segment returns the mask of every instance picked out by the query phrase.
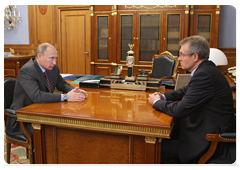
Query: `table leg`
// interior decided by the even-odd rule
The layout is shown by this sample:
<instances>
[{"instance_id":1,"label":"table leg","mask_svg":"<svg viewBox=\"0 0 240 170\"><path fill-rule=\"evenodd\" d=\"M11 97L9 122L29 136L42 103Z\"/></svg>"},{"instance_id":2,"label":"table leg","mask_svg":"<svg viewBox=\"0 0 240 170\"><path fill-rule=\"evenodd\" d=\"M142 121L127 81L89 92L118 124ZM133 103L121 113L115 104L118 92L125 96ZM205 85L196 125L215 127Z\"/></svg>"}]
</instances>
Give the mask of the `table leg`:
<instances>
[{"instance_id":1,"label":"table leg","mask_svg":"<svg viewBox=\"0 0 240 170\"><path fill-rule=\"evenodd\" d=\"M43 164L43 152L42 154L43 149L42 146L43 148L42 141L41 128L41 124L36 124L32 123L33 131L33 138L35 154L35 163L38 164Z\"/></svg>"}]
</instances>

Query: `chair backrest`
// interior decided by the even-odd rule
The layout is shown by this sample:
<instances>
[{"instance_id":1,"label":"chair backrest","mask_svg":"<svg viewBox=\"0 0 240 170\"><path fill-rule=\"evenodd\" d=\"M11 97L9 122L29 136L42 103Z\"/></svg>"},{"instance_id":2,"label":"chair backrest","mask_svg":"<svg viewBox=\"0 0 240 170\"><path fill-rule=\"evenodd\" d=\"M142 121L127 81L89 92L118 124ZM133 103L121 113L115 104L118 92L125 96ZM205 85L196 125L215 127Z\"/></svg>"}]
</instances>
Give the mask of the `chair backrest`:
<instances>
[{"instance_id":1,"label":"chair backrest","mask_svg":"<svg viewBox=\"0 0 240 170\"><path fill-rule=\"evenodd\" d=\"M14 77L7 77L5 78L4 79L4 107L5 109L10 108L11 104L12 104L14 91L16 80L16 78Z\"/></svg>"},{"instance_id":2,"label":"chair backrest","mask_svg":"<svg viewBox=\"0 0 240 170\"><path fill-rule=\"evenodd\" d=\"M154 55L153 60L152 74L152 78L173 77L176 73L179 62L177 59L177 57L173 56L170 52L166 51L158 55Z\"/></svg>"}]
</instances>

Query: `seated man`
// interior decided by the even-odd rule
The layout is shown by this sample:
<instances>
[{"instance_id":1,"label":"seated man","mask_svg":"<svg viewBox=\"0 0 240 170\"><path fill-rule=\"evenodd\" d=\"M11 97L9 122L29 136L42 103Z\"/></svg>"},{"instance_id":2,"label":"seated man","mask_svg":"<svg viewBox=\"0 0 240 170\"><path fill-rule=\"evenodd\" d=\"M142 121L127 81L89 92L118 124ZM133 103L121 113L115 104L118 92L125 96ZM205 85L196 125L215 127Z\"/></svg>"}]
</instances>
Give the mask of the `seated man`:
<instances>
[{"instance_id":1,"label":"seated man","mask_svg":"<svg viewBox=\"0 0 240 170\"><path fill-rule=\"evenodd\" d=\"M207 133L213 133L236 132L236 122L234 114L234 109L232 93L229 84L226 79L213 62L208 60L210 51L208 42L202 36L191 36L193 37L188 37L180 41L180 54L178 60L180 61L182 68L190 72L191 72L191 77L187 86L181 89L175 90L162 94L157 92L153 94L149 95L149 103L157 110L165 113L173 117L180 119L180 129L176 139L164 140L162 142L161 162L170 164L173 163L197 163L200 158L210 147L210 142L206 141L205 137ZM236 158L236 154L235 143L219 143L213 158L216 158L213 163L233 163ZM174 101L180 101L178 102L172 102Z\"/></svg>"},{"instance_id":2,"label":"seated man","mask_svg":"<svg viewBox=\"0 0 240 170\"><path fill-rule=\"evenodd\" d=\"M44 43L38 46L35 58L31 58L20 70L16 81L12 105L11 105L10 109L16 110L34 103L44 103L66 101L78 101L80 102L87 98L88 94L83 90L82 90L77 87L75 89L62 78L59 72L59 68L56 64L56 60L58 56L55 47L48 43ZM6 124L6 133L9 135L16 135L23 134L19 125L15 118L7 117ZM53 93L55 88L62 92L66 94L61 94ZM29 130L32 131L32 127L29 123L28 126Z\"/></svg>"}]
</instances>

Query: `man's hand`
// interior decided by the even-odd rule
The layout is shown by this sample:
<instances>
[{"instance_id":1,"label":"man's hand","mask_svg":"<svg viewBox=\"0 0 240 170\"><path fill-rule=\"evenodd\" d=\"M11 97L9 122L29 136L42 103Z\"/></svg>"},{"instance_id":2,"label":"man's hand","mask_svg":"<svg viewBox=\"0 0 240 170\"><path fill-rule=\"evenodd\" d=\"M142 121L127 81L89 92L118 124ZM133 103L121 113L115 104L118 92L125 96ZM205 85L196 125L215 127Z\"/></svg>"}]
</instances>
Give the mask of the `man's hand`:
<instances>
[{"instance_id":1,"label":"man's hand","mask_svg":"<svg viewBox=\"0 0 240 170\"><path fill-rule=\"evenodd\" d=\"M148 99L150 104L153 105L153 103L157 100L162 99L160 100L164 100L164 98L162 94L158 92L154 92L156 93L150 94Z\"/></svg>"},{"instance_id":2,"label":"man's hand","mask_svg":"<svg viewBox=\"0 0 240 170\"><path fill-rule=\"evenodd\" d=\"M68 99L67 101L80 101L80 102L87 98L88 95L86 91L79 89L79 87L76 87L76 88L72 90L67 93Z\"/></svg>"},{"instance_id":3,"label":"man's hand","mask_svg":"<svg viewBox=\"0 0 240 170\"><path fill-rule=\"evenodd\" d=\"M73 91L77 93L82 93L85 97L86 99L88 95L86 91L83 90L78 87L76 87L76 88L71 91Z\"/></svg>"}]
</instances>

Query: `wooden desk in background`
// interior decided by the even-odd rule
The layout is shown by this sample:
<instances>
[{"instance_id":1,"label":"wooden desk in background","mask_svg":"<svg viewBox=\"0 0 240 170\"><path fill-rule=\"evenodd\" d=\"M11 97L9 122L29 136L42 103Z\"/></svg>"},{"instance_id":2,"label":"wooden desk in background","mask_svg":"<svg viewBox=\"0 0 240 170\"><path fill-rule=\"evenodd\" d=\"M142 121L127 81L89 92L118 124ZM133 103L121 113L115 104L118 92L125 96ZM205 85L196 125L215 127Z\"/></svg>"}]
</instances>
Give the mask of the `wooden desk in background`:
<instances>
[{"instance_id":1,"label":"wooden desk in background","mask_svg":"<svg viewBox=\"0 0 240 170\"><path fill-rule=\"evenodd\" d=\"M155 110L148 102L148 96L153 91L141 91L119 90L104 88L97 89L89 88L81 88L88 92L88 99L83 102L62 102L42 104L34 104L15 111L18 115L18 121L32 123L34 136L35 163L62 164L126 164L131 163L135 164L152 163L160 163L161 143L162 138L170 138L170 135L174 121L172 117Z\"/></svg>"},{"instance_id":2,"label":"wooden desk in background","mask_svg":"<svg viewBox=\"0 0 240 170\"><path fill-rule=\"evenodd\" d=\"M19 71L24 64L30 60L28 59L35 57L35 55L14 55L16 56L11 56L7 58L4 58L4 75L10 75L17 76Z\"/></svg>"},{"instance_id":3,"label":"wooden desk in background","mask_svg":"<svg viewBox=\"0 0 240 170\"><path fill-rule=\"evenodd\" d=\"M231 76L227 74L226 76L225 74L225 76L228 81L230 86L236 86L236 82L235 84L236 78L231 78ZM235 113L236 111L236 91L232 90L233 99L234 103Z\"/></svg>"}]
</instances>

